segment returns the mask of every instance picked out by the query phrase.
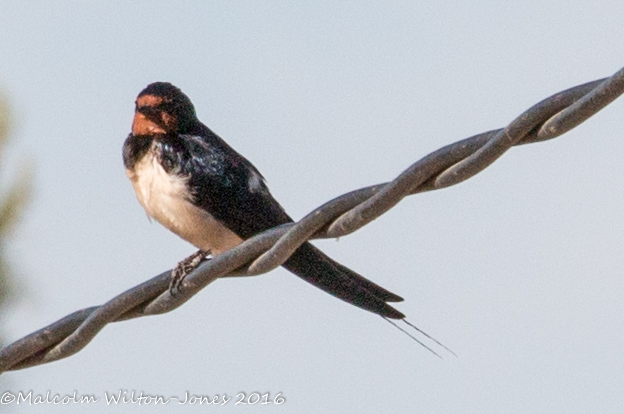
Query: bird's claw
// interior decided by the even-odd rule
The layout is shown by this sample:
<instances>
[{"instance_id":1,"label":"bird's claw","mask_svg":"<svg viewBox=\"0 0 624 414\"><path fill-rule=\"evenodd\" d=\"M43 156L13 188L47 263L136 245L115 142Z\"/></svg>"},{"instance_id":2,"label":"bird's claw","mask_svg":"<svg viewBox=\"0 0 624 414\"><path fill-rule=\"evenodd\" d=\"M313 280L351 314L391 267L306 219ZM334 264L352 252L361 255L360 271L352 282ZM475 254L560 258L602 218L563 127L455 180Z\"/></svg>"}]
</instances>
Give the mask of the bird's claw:
<instances>
[{"instance_id":1,"label":"bird's claw","mask_svg":"<svg viewBox=\"0 0 624 414\"><path fill-rule=\"evenodd\" d=\"M175 296L176 292L182 293L182 284L186 276L198 267L210 253L209 251L204 251L200 250L178 263L171 273L171 279L169 287L169 291L172 296Z\"/></svg>"}]
</instances>

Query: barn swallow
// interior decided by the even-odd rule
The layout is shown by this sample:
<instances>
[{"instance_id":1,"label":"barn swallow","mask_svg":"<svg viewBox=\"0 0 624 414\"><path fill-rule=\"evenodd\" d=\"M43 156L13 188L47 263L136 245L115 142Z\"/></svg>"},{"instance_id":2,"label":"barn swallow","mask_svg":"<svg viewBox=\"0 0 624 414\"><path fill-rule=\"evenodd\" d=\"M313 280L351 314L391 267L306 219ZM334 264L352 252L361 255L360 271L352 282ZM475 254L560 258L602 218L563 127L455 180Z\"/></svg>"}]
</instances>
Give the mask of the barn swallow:
<instances>
[{"instance_id":1,"label":"barn swallow","mask_svg":"<svg viewBox=\"0 0 624 414\"><path fill-rule=\"evenodd\" d=\"M270 193L264 178L254 166L199 120L191 100L178 88L169 83L157 82L147 86L137 97L132 129L123 146L124 165L137 197L147 214L171 231L197 247L199 251L180 263L172 273L173 285L179 286L180 280L209 254L215 256L266 230L293 221ZM403 299L333 260L311 244L303 243L283 265L286 269L315 286L351 304L390 319L405 319L404 315L386 302L399 302Z\"/></svg>"}]
</instances>

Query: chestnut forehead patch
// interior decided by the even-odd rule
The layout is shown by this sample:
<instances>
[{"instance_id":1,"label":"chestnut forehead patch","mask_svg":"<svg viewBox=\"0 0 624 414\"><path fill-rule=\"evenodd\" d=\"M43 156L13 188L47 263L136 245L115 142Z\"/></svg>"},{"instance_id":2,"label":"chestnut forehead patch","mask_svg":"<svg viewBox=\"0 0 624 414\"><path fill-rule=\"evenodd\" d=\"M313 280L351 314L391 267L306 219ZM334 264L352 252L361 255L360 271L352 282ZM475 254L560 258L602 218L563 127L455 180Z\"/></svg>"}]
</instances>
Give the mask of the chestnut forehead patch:
<instances>
[{"instance_id":1,"label":"chestnut forehead patch","mask_svg":"<svg viewBox=\"0 0 624 414\"><path fill-rule=\"evenodd\" d=\"M139 107L156 107L163 103L163 98L159 97L149 94L142 96L138 97L136 103L138 108Z\"/></svg>"}]
</instances>

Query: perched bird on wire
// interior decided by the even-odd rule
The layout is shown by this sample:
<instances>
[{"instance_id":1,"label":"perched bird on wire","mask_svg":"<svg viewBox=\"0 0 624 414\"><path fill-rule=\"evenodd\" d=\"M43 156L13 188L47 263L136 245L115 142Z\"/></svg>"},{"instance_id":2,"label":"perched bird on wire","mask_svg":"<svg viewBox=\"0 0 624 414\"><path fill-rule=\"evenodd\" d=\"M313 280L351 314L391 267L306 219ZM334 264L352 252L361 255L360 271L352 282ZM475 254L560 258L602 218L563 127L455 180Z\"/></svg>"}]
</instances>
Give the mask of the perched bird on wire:
<instances>
[{"instance_id":1,"label":"perched bird on wire","mask_svg":"<svg viewBox=\"0 0 624 414\"><path fill-rule=\"evenodd\" d=\"M171 290L178 289L185 276L191 271L209 254L217 255L239 244L247 238L292 220L270 193L263 177L251 163L232 148L198 119L192 102L181 90L169 83L157 82L149 85L140 93L136 101L132 131L124 143L123 156L127 174L132 183L138 199L148 215L185 240L197 247L199 251L183 261L173 270ZM405 316L385 302L402 302L402 298L386 290L336 262L309 243L305 243L283 264L285 268L310 283L341 299L359 307L392 319L401 319Z\"/></svg>"},{"instance_id":2,"label":"perched bird on wire","mask_svg":"<svg viewBox=\"0 0 624 414\"><path fill-rule=\"evenodd\" d=\"M257 169L198 119L192 102L180 89L169 83L157 82L147 86L137 97L132 129L123 146L123 156L126 172L134 188L138 200L148 215L185 240L197 247L199 251L179 263L173 271L170 289L173 295L181 286L184 277L200 264L208 255L217 255L236 246L252 236L292 220L268 190L264 178ZM382 316L387 320L400 319L437 343L434 339L405 320L405 316L387 303L403 301L401 297L381 287L333 260L307 241L297 249L283 265L286 269L315 286L349 303ZM431 349L393 323L397 327L431 351Z\"/></svg>"}]
</instances>

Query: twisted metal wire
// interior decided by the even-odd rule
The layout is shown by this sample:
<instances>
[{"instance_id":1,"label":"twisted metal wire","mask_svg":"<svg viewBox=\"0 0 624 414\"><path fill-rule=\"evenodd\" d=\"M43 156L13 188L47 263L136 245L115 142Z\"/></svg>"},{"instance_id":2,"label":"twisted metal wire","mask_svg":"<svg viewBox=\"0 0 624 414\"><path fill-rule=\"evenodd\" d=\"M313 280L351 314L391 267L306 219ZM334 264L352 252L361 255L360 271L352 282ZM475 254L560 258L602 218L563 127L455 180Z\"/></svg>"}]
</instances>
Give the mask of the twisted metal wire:
<instances>
[{"instance_id":1,"label":"twisted metal wire","mask_svg":"<svg viewBox=\"0 0 624 414\"><path fill-rule=\"evenodd\" d=\"M407 195L447 187L464 181L486 168L513 146L549 140L563 134L586 120L624 93L624 67L610 77L583 84L555 94L528 109L504 128L483 133L446 146L426 156L412 165L391 182L366 187L340 196L319 207L298 222L284 225L266 231L207 261L186 277L182 285L182 291L174 296L169 293L170 271L165 272L117 296L104 304L77 311L11 344L0 350L0 373L30 367L68 357L84 348L107 323L168 312L181 305L217 278L229 276L250 276L265 273L281 265L306 240L321 238L334 238L350 234L386 212Z\"/></svg>"}]
</instances>

